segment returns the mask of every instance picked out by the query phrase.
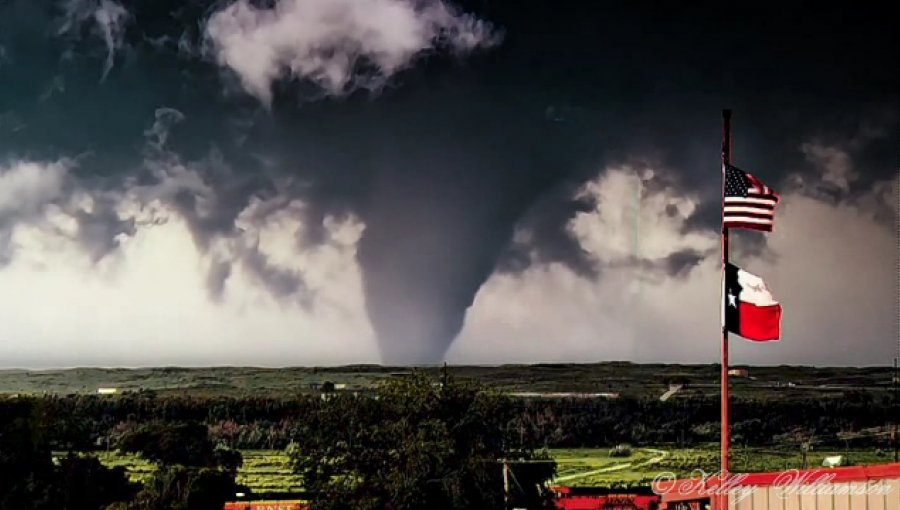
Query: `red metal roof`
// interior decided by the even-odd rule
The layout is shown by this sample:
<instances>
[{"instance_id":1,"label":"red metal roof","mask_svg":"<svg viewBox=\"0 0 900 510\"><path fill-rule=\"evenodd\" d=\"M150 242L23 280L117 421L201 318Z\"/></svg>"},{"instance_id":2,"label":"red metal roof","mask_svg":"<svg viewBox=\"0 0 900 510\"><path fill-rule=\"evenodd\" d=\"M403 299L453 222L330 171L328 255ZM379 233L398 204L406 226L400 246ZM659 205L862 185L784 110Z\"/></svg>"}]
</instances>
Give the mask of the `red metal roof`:
<instances>
[{"instance_id":1,"label":"red metal roof","mask_svg":"<svg viewBox=\"0 0 900 510\"><path fill-rule=\"evenodd\" d=\"M628 510L652 510L660 500L659 496L653 495L618 494L610 494L608 495L593 495L561 496L555 502L556 508L563 510L601 510L605 509Z\"/></svg>"},{"instance_id":2,"label":"red metal roof","mask_svg":"<svg viewBox=\"0 0 900 510\"><path fill-rule=\"evenodd\" d=\"M310 507L307 502L298 500L283 501L269 501L259 500L261 501L229 502L225 502L224 510L308 510Z\"/></svg>"}]
</instances>

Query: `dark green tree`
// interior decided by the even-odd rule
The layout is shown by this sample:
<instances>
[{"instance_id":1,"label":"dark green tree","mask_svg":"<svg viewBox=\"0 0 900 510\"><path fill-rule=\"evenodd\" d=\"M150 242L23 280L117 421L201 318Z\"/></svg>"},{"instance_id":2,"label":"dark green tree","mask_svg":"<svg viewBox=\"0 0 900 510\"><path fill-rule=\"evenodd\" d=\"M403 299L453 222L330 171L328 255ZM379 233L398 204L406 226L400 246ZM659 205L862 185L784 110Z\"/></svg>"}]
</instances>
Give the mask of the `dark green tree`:
<instances>
[{"instance_id":1,"label":"dark green tree","mask_svg":"<svg viewBox=\"0 0 900 510\"><path fill-rule=\"evenodd\" d=\"M35 402L29 399L18 399L7 404L0 416L0 510L54 510L59 508L59 493L54 483L56 475L49 446L46 440L45 427L40 420L41 413Z\"/></svg>"},{"instance_id":2,"label":"dark green tree","mask_svg":"<svg viewBox=\"0 0 900 510\"><path fill-rule=\"evenodd\" d=\"M181 422L171 423L155 421L140 426L122 436L119 443L120 449L139 453L144 457L159 463L159 467L152 480L137 496L135 503L130 506L130 510L221 510L225 501L234 498L237 487L235 480L238 468L244 463L240 452L221 444L214 448L207 425L195 422Z\"/></svg>"},{"instance_id":3,"label":"dark green tree","mask_svg":"<svg viewBox=\"0 0 900 510\"><path fill-rule=\"evenodd\" d=\"M208 429L205 424L193 422L173 423L155 421L143 425L130 432L125 434L120 438L118 446L123 451L139 453L145 458L159 463L165 466L176 465L204 467L216 466L216 458L214 454L213 444L209 438Z\"/></svg>"},{"instance_id":4,"label":"dark green tree","mask_svg":"<svg viewBox=\"0 0 900 510\"><path fill-rule=\"evenodd\" d=\"M100 510L117 501L129 502L140 487L128 481L123 468L108 469L94 457L84 457L71 453L60 460L58 466L53 464L48 437L55 422L48 421L43 402L20 398L14 405L7 405L0 417L0 510Z\"/></svg>"},{"instance_id":5,"label":"dark green tree","mask_svg":"<svg viewBox=\"0 0 900 510\"><path fill-rule=\"evenodd\" d=\"M234 477L237 473L238 469L243 465L243 457L240 451L229 447L221 443L215 447L213 454L216 464Z\"/></svg>"},{"instance_id":6,"label":"dark green tree","mask_svg":"<svg viewBox=\"0 0 900 510\"><path fill-rule=\"evenodd\" d=\"M96 457L88 456L81 456L71 453L59 460L58 473L58 486L60 493L62 506L60 508L66 510L96 510L103 509L115 502L129 502L133 499L140 488L140 484L130 482L124 467L106 468Z\"/></svg>"},{"instance_id":7,"label":"dark green tree","mask_svg":"<svg viewBox=\"0 0 900 510\"><path fill-rule=\"evenodd\" d=\"M193 468L181 466L164 466L157 471L153 478L137 496L136 501L127 508L131 510L221 510L225 502L235 496L236 484L231 474L221 470L209 468Z\"/></svg>"},{"instance_id":8,"label":"dark green tree","mask_svg":"<svg viewBox=\"0 0 900 510\"><path fill-rule=\"evenodd\" d=\"M408 378L390 380L380 386L372 397L341 394L319 403L296 433L290 452L294 468L303 478L305 487L312 493L314 507L318 509L404 510L409 509L502 509L504 499L502 460L515 461L533 458L532 450L511 448L508 428L514 410L507 399L476 384L460 382L446 376L439 382L420 375ZM542 480L527 480L527 486L545 482L553 473L551 469Z\"/></svg>"}]
</instances>

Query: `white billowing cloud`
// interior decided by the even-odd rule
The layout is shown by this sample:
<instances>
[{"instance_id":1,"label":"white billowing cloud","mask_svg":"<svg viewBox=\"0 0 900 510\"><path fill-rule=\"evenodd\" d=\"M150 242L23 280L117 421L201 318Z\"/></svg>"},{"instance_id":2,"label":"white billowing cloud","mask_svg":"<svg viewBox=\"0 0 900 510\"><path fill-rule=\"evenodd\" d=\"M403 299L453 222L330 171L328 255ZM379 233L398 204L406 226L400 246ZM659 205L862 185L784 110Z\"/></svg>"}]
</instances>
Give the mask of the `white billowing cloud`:
<instances>
[{"instance_id":1,"label":"white billowing cloud","mask_svg":"<svg viewBox=\"0 0 900 510\"><path fill-rule=\"evenodd\" d=\"M639 338L628 317L621 316L617 301L623 296L631 301L632 293L623 293L629 282L621 282L619 289L623 294L612 301L610 293L596 283L584 279L562 264L534 265L521 274L495 274L483 285L467 315L463 329L446 356L453 363L529 363L537 361L568 361L625 360L634 359Z\"/></svg>"},{"instance_id":2,"label":"white billowing cloud","mask_svg":"<svg viewBox=\"0 0 900 510\"><path fill-rule=\"evenodd\" d=\"M589 198L595 205L594 210L577 213L568 225L570 232L578 241L582 248L601 263L621 262L631 259L657 261L685 249L704 251L715 246L715 238L703 233L692 232L684 233L678 232L685 220L693 214L698 203L696 198L677 193L669 187L660 192L644 192L645 181L651 181L654 177L652 170L642 176L630 168L626 167L608 172L602 176L585 184L578 194L579 199Z\"/></svg>"},{"instance_id":3,"label":"white billowing cloud","mask_svg":"<svg viewBox=\"0 0 900 510\"><path fill-rule=\"evenodd\" d=\"M159 203L140 206L123 198L122 213L138 212L139 220L153 218L156 222L142 222L135 235L122 239L116 253L95 264L73 243L53 230L20 224L12 235L19 249L17 257L0 272L0 308L5 309L0 356L4 366L21 365L40 367L83 365L208 365L223 364L279 366L306 364L335 364L378 360L378 353L364 307L360 273L356 260L356 244L364 226L355 218L326 218L326 241L314 247L298 245L293 234L306 227L286 210L273 215L272 219L248 229L247 235L259 235L259 253L286 268L302 272L311 291L312 306L304 308L294 301L279 299L258 282L258 276L243 264L235 263L219 301L210 300L205 271L216 257L224 255L237 243L222 239L206 253L197 250L185 221Z\"/></svg>"},{"instance_id":4,"label":"white billowing cloud","mask_svg":"<svg viewBox=\"0 0 900 510\"><path fill-rule=\"evenodd\" d=\"M128 11L120 4L112 0L69 0L64 6L66 11L64 21L59 31L60 35L78 31L84 23L91 22L93 31L102 38L107 50L107 54L101 81L105 79L113 66L115 53L123 45L125 28L130 18Z\"/></svg>"},{"instance_id":5,"label":"white billowing cloud","mask_svg":"<svg viewBox=\"0 0 900 510\"><path fill-rule=\"evenodd\" d=\"M378 89L397 72L407 67L423 52L438 49L462 52L499 43L499 35L491 25L459 11L442 0L280 0L271 9L258 7L248 0L237 0L210 16L206 31L217 61L237 74L244 89L264 103L270 104L272 83L282 77L293 77L312 82L328 95L343 95L357 88Z\"/></svg>"},{"instance_id":6,"label":"white billowing cloud","mask_svg":"<svg viewBox=\"0 0 900 510\"><path fill-rule=\"evenodd\" d=\"M241 239L246 243L256 245L261 252L266 254L268 262L277 268L307 275L305 281L310 291L330 300L329 305L339 306L343 303L355 307L363 307L361 288L349 288L335 284L348 278L357 283L362 282L355 260L357 246L365 226L354 217L338 218L329 216L322 221L327 237L326 242L297 250L307 226L301 220L306 205L300 200L294 200L266 215L262 221L250 220L258 208L265 207L265 202L255 198L236 221L236 225L242 232ZM348 295L345 290L353 291Z\"/></svg>"},{"instance_id":7,"label":"white billowing cloud","mask_svg":"<svg viewBox=\"0 0 900 510\"><path fill-rule=\"evenodd\" d=\"M586 278L559 263L533 265L521 274L497 273L490 278L478 293L459 338L451 348L449 358L463 362L495 362L632 360L641 359L647 337L658 333L653 330L655 324L668 322L670 316L682 315L682 323L699 330L707 328L704 314L690 314L678 309L704 307L714 312L719 289L715 284L708 290L693 284L694 279L716 277L716 265L707 260L690 271L688 278L665 278L665 266L652 268L668 257L686 249L708 251L716 246L718 239L713 233L680 234L680 229L696 208L696 199L682 194L669 186L662 186L654 172L645 172L638 187L639 174L630 167L611 168L585 185L578 193L596 204L593 210L576 214L568 225L570 233L602 271L597 280ZM690 361L693 352L672 360Z\"/></svg>"},{"instance_id":8,"label":"white billowing cloud","mask_svg":"<svg viewBox=\"0 0 900 510\"><path fill-rule=\"evenodd\" d=\"M764 277L775 295L785 306L783 325L785 339L766 360L774 364L782 358L794 363L869 364L886 364L897 353L897 242L894 230L874 221L871 210L851 203L833 205L804 195L790 194L784 200L781 222L771 236L769 245L777 258L774 264L749 260L747 268ZM760 355L744 345L745 355Z\"/></svg>"},{"instance_id":9,"label":"white billowing cloud","mask_svg":"<svg viewBox=\"0 0 900 510\"><path fill-rule=\"evenodd\" d=\"M570 223L571 232L600 267L598 278L584 278L559 263L536 265L519 274L495 273L480 290L466 318L464 328L447 357L454 362L527 362L537 360L586 362L619 359L647 362L715 362L719 355L721 266L715 233L680 233L693 199L676 189L666 188L641 200L640 252L629 248L634 226L635 177L631 169L610 169L583 189L598 198L596 210L576 215ZM884 363L896 354L897 324L896 240L892 229L874 220L871 204L881 201L882 188L897 189L896 179L875 187L872 197L835 204L786 188L777 215L775 232L769 235L765 257L751 255L736 261L737 247L732 247L733 262L764 278L771 292L785 306L782 342L758 344L732 338L733 363L854 365ZM649 262L677 252L684 247L711 249L705 258L688 273L674 277L647 269L646 265L620 263L626 259ZM732 245L739 245L746 237L763 234L749 233L733 236Z\"/></svg>"},{"instance_id":10,"label":"white billowing cloud","mask_svg":"<svg viewBox=\"0 0 900 510\"><path fill-rule=\"evenodd\" d=\"M68 161L44 162L18 160L5 165L0 163L0 221L7 216L23 217L36 213L47 204L60 197L62 193L69 165Z\"/></svg>"}]
</instances>

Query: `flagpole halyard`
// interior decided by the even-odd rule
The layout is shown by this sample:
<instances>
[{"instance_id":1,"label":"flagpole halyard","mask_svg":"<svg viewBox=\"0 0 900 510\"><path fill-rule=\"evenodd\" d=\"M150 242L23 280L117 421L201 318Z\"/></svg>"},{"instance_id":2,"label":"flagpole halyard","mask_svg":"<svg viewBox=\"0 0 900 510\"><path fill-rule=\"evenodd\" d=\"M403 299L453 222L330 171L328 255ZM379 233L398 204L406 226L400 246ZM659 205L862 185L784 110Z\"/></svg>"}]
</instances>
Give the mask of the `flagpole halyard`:
<instances>
[{"instance_id":1,"label":"flagpole halyard","mask_svg":"<svg viewBox=\"0 0 900 510\"><path fill-rule=\"evenodd\" d=\"M721 455L720 466L723 486L730 469L729 455L730 445L729 389L728 373L729 368L729 342L728 331L724 320L725 290L723 284L722 295L719 304L721 308L722 325L721 370ZM723 117L722 167L722 278L724 283L729 257L729 230L725 225L725 174L726 166L730 164L731 152L731 109L724 109L722 113ZM728 510L728 497L726 492L721 490L721 505L720 510Z\"/></svg>"}]
</instances>

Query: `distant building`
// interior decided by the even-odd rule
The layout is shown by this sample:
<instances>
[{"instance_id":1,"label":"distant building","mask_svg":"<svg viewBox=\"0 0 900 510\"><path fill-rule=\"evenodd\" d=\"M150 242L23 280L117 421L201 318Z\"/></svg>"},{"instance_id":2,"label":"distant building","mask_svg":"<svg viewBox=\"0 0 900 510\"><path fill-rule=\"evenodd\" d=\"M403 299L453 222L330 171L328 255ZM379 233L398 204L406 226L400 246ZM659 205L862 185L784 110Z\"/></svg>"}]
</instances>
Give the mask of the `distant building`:
<instances>
[{"instance_id":1,"label":"distant building","mask_svg":"<svg viewBox=\"0 0 900 510\"><path fill-rule=\"evenodd\" d=\"M824 467L836 467L845 465L844 457L839 455L837 456L828 456L824 458L822 465Z\"/></svg>"},{"instance_id":2,"label":"distant building","mask_svg":"<svg viewBox=\"0 0 900 510\"><path fill-rule=\"evenodd\" d=\"M102 387L98 388L97 393L101 395L112 395L117 393L118 389L117 388L109 387Z\"/></svg>"},{"instance_id":3,"label":"distant building","mask_svg":"<svg viewBox=\"0 0 900 510\"><path fill-rule=\"evenodd\" d=\"M728 376L741 377L745 378L749 377L749 370L745 368L733 368L728 371Z\"/></svg>"}]
</instances>

